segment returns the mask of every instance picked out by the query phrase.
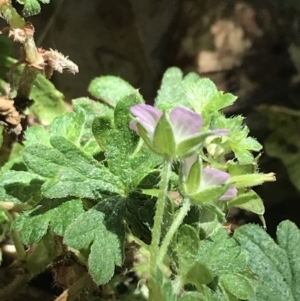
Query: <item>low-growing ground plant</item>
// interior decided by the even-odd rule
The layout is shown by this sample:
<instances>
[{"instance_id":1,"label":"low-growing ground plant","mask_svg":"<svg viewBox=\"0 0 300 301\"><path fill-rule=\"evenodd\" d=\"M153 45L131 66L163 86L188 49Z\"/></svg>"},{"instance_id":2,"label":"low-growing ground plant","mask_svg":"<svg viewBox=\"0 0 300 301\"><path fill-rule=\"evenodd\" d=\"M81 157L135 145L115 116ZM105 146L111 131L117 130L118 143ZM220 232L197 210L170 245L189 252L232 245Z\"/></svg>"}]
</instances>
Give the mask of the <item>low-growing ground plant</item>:
<instances>
[{"instance_id":1,"label":"low-growing ground plant","mask_svg":"<svg viewBox=\"0 0 300 301\"><path fill-rule=\"evenodd\" d=\"M50 77L53 71L78 72L78 66L57 51L37 48L34 43L34 27L20 16L9 1L0 0L0 14L9 24L4 31L16 42L21 43L21 57L16 61L10 58L11 50L7 40L2 40L0 59L1 89L0 112L3 131L0 179L0 225L2 242L12 241L16 251L15 260L9 269L11 274L0 285L0 300L12 300L35 277L47 269L52 271L55 285L62 288L62 294L55 300L83 300L220 301L249 300L265 301L300 300L300 263L299 259L300 231L291 221L284 221L278 227L276 243L265 231L264 208L262 200L252 188L268 181L275 181L274 173L263 174L259 170L258 162L262 146L251 136L242 116L226 118L221 109L233 104L236 99L232 94L220 92L210 80L191 73L185 75L177 68L170 68L165 73L153 106L147 104L138 90L120 78L108 75L95 78L87 89L93 98L80 98L72 100L72 111L66 112L62 96L44 76ZM252 212L260 217L261 225L247 224L235 230L226 221L226 214L232 208L238 208ZM24 5L23 15L37 13L40 9L38 0L18 1ZM33 114L37 120L32 123L29 116Z\"/></svg>"}]
</instances>

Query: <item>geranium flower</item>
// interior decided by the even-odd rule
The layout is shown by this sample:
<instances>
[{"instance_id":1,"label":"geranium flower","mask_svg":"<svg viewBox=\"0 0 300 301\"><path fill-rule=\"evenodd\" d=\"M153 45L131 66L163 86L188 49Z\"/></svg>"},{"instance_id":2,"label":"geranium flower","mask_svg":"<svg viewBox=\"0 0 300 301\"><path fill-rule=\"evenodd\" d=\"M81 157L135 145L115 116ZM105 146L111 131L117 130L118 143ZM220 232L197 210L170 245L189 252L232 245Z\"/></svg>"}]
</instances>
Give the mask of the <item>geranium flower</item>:
<instances>
[{"instance_id":1,"label":"geranium flower","mask_svg":"<svg viewBox=\"0 0 300 301\"><path fill-rule=\"evenodd\" d=\"M185 184L185 191L192 199L196 199L198 204L206 201L210 197L209 193L211 193L212 199L216 198L219 200L225 201L229 200L233 198L237 195L237 190L234 186L229 186L224 185L231 176L227 173L211 167L202 168L202 164L201 160L196 154L190 157L185 159L182 166L182 171L183 181Z\"/></svg>"},{"instance_id":2,"label":"geranium flower","mask_svg":"<svg viewBox=\"0 0 300 301\"><path fill-rule=\"evenodd\" d=\"M130 111L137 119L130 122L130 128L140 135L151 149L157 153L166 156L184 158L194 153L196 149L200 146L209 135L220 135L227 134L228 130L220 130L205 132L200 132L203 124L203 120L202 116L188 109L180 107L174 108L167 116L167 114L152 106L144 104L141 104L131 107Z\"/></svg>"}]
</instances>

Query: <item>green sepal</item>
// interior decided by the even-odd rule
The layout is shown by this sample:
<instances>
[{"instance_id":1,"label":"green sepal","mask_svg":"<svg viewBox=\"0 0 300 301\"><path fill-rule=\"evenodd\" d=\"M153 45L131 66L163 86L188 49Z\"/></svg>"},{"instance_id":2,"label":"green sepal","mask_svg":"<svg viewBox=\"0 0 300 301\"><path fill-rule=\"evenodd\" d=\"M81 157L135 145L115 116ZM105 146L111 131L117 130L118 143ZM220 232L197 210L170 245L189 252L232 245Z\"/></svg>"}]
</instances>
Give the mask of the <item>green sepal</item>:
<instances>
[{"instance_id":1,"label":"green sepal","mask_svg":"<svg viewBox=\"0 0 300 301\"><path fill-rule=\"evenodd\" d=\"M233 176L229 178L226 182L228 184L232 184L237 188L242 188L255 186L263 184L265 182L272 182L276 180L275 175L274 173L264 174L258 173L254 173L252 174L248 174Z\"/></svg>"},{"instance_id":2,"label":"green sepal","mask_svg":"<svg viewBox=\"0 0 300 301\"><path fill-rule=\"evenodd\" d=\"M197 159L194 163L190 169L185 185L186 185L186 190L187 194L192 194L196 193L199 189L199 188L201 181L202 163L202 161L198 156Z\"/></svg>"},{"instance_id":3,"label":"green sepal","mask_svg":"<svg viewBox=\"0 0 300 301\"><path fill-rule=\"evenodd\" d=\"M163 114L156 126L154 133L153 140L153 147L157 153L168 157L172 157L175 156L176 144L176 143L172 127L165 113L163 113Z\"/></svg>"},{"instance_id":4,"label":"green sepal","mask_svg":"<svg viewBox=\"0 0 300 301\"><path fill-rule=\"evenodd\" d=\"M259 196L252 190L251 190L247 192L240 195L239 195L231 200L227 203L229 208L234 207L249 211L259 215L263 215L265 212L265 210L263 202Z\"/></svg>"},{"instance_id":5,"label":"green sepal","mask_svg":"<svg viewBox=\"0 0 300 301\"><path fill-rule=\"evenodd\" d=\"M158 152L154 149L153 144L149 136L148 135L147 131L144 129L140 123L137 123L137 125L138 131L140 136L151 150L157 153Z\"/></svg>"},{"instance_id":6,"label":"green sepal","mask_svg":"<svg viewBox=\"0 0 300 301\"><path fill-rule=\"evenodd\" d=\"M194 194L189 196L191 200L192 203L199 205L210 202L213 202L219 200L222 195L228 190L229 186L228 184L224 185L212 186L210 187L205 189L198 192Z\"/></svg>"},{"instance_id":7,"label":"green sepal","mask_svg":"<svg viewBox=\"0 0 300 301\"><path fill-rule=\"evenodd\" d=\"M192 137L181 142L177 145L176 154L177 157L182 158L186 158L190 156L195 153L198 148L203 144L205 140L208 136L213 135L213 133L209 132L203 132L196 135L195 135Z\"/></svg>"}]
</instances>

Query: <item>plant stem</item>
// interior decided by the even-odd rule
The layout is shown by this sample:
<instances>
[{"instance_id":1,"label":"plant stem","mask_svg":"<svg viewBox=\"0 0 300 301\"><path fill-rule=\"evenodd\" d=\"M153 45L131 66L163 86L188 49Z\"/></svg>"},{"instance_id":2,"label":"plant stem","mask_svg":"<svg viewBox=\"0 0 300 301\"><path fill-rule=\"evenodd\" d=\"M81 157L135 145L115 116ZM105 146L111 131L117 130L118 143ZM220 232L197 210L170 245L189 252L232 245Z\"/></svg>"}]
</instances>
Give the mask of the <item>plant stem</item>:
<instances>
[{"instance_id":1,"label":"plant stem","mask_svg":"<svg viewBox=\"0 0 300 301\"><path fill-rule=\"evenodd\" d=\"M30 94L31 89L36 78L38 74L39 73L35 70L31 68L26 65L24 68L20 78L19 85L17 93L18 97L21 97L28 98Z\"/></svg>"},{"instance_id":2,"label":"plant stem","mask_svg":"<svg viewBox=\"0 0 300 301\"><path fill-rule=\"evenodd\" d=\"M26 256L26 253L23 245L20 239L18 232L15 230L11 230L11 237L13 241L14 245L16 249L17 257L20 260L24 260Z\"/></svg>"},{"instance_id":3,"label":"plant stem","mask_svg":"<svg viewBox=\"0 0 300 301\"><path fill-rule=\"evenodd\" d=\"M89 288L95 288L96 286L93 281L91 277L88 273L86 273L74 283L58 297L54 300L57 301L63 301L67 300L71 301L76 299L76 301L78 297L84 288L88 287Z\"/></svg>"},{"instance_id":4,"label":"plant stem","mask_svg":"<svg viewBox=\"0 0 300 301\"><path fill-rule=\"evenodd\" d=\"M164 209L165 205L165 201L167 194L168 185L170 176L172 160L169 158L164 158L163 165L161 173L161 178L158 197L154 219L154 223L152 231L152 237L150 249L151 258L150 259L150 271L151 275L155 275L157 263L157 259L159 248L160 239L161 233L161 227L163 220Z\"/></svg>"},{"instance_id":5,"label":"plant stem","mask_svg":"<svg viewBox=\"0 0 300 301\"><path fill-rule=\"evenodd\" d=\"M182 222L184 218L190 209L191 206L189 198L185 198L183 202L183 204L175 218L168 231L164 239L163 240L157 259L157 264L160 264L163 260L165 255L166 255L168 248L175 233L178 229Z\"/></svg>"}]
</instances>

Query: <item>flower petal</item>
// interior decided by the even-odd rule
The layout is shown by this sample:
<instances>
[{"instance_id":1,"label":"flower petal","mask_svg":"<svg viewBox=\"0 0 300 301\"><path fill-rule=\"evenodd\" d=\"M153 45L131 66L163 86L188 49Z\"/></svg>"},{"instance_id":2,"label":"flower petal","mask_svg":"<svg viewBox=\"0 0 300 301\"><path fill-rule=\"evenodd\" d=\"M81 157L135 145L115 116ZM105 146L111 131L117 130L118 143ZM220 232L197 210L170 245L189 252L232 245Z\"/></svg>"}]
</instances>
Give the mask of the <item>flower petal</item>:
<instances>
[{"instance_id":1,"label":"flower petal","mask_svg":"<svg viewBox=\"0 0 300 301\"><path fill-rule=\"evenodd\" d=\"M225 184L226 180L231 176L227 173L214 168L209 167L205 167L202 172L201 183L201 189L203 189L212 186Z\"/></svg>"},{"instance_id":2,"label":"flower petal","mask_svg":"<svg viewBox=\"0 0 300 301\"><path fill-rule=\"evenodd\" d=\"M130 120L129 127L130 129L134 131L138 134L139 134L136 121L132 120L131 122Z\"/></svg>"},{"instance_id":3,"label":"flower petal","mask_svg":"<svg viewBox=\"0 0 300 301\"><path fill-rule=\"evenodd\" d=\"M199 155L195 154L187 158L185 158L182 164L182 172L183 176L187 178L189 174L190 170L192 166L196 161L198 156Z\"/></svg>"},{"instance_id":4,"label":"flower petal","mask_svg":"<svg viewBox=\"0 0 300 301\"><path fill-rule=\"evenodd\" d=\"M203 120L202 116L192 111L185 108L179 107L178 108L174 108L170 113L169 115L173 130L176 141L178 143L190 137L190 136L199 132L203 124Z\"/></svg>"},{"instance_id":5,"label":"flower petal","mask_svg":"<svg viewBox=\"0 0 300 301\"><path fill-rule=\"evenodd\" d=\"M150 137L152 137L156 126L163 113L161 111L154 107L150 105L143 104L139 104L131 107L130 110L133 115L138 118L138 121L147 132ZM130 124L130 128L134 130L137 129L135 128L137 127L132 124Z\"/></svg>"},{"instance_id":6,"label":"flower petal","mask_svg":"<svg viewBox=\"0 0 300 301\"><path fill-rule=\"evenodd\" d=\"M224 201L230 200L231 199L235 197L236 197L238 192L236 188L232 186L229 187L229 188L222 196L219 200Z\"/></svg>"}]
</instances>

